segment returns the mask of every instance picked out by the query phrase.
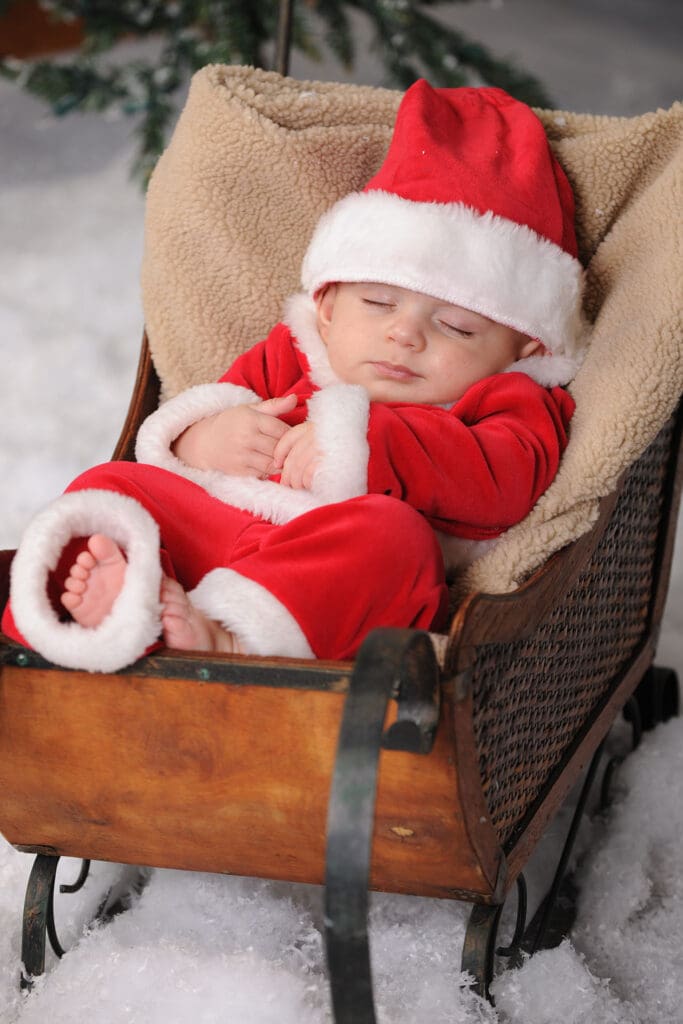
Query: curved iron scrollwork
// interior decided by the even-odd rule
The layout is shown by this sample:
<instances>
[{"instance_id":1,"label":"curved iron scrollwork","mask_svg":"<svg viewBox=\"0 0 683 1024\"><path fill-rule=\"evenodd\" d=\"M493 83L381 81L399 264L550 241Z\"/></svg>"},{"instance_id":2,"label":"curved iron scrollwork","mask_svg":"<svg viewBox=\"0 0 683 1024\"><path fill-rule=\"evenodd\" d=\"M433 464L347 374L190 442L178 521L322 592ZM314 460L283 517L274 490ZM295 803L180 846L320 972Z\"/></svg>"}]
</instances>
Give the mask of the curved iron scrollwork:
<instances>
[{"instance_id":1,"label":"curved iron scrollwork","mask_svg":"<svg viewBox=\"0 0 683 1024\"><path fill-rule=\"evenodd\" d=\"M495 960L496 956L509 960L512 965L517 965L521 959L526 926L527 908L527 888L524 876L520 874L516 879L517 901L515 926L513 936L507 946L497 946L499 927L505 903L493 905L474 905L470 914L462 950L461 969L473 979L471 987L481 997L492 1002L489 987L494 976Z\"/></svg>"},{"instance_id":2,"label":"curved iron scrollwork","mask_svg":"<svg viewBox=\"0 0 683 1024\"><path fill-rule=\"evenodd\" d=\"M60 857L42 854L38 854L35 859L28 881L25 899L22 935L22 959L21 988L31 989L34 977L43 973L45 966L46 936L56 956L61 958L65 952L59 940L56 929L54 915L54 894L56 874ZM88 876L90 868L90 860L83 860L79 874L74 884L60 884L60 893L75 893L83 887Z\"/></svg>"},{"instance_id":3,"label":"curved iron scrollwork","mask_svg":"<svg viewBox=\"0 0 683 1024\"><path fill-rule=\"evenodd\" d=\"M67 893L76 893L83 887L88 877L90 869L91 861L86 859L81 862L81 866L79 874L75 882L71 884L60 884L59 891L64 894Z\"/></svg>"}]
</instances>

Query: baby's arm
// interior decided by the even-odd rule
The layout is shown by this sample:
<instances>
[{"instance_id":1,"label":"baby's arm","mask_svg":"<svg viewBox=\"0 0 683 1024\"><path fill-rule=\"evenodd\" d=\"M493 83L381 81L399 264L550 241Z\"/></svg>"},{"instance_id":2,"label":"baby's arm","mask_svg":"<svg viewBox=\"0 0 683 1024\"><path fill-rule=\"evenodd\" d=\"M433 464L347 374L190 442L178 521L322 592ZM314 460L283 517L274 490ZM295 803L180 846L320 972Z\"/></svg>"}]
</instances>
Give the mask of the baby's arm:
<instances>
[{"instance_id":1,"label":"baby's arm","mask_svg":"<svg viewBox=\"0 0 683 1024\"><path fill-rule=\"evenodd\" d=\"M177 438L172 447L174 454L187 465L201 470L217 470L226 474L264 478L275 471L274 455L277 444L290 429L279 417L293 410L298 401L295 394L246 405L238 405L194 422Z\"/></svg>"},{"instance_id":2,"label":"baby's arm","mask_svg":"<svg viewBox=\"0 0 683 1024\"><path fill-rule=\"evenodd\" d=\"M567 442L567 427L575 403L562 389L545 390L522 374L512 373L489 378L474 385L451 410L427 406L372 404L369 434L368 492L390 494L415 506L438 530L481 539L496 536L526 515L555 476L561 454Z\"/></svg>"}]
</instances>

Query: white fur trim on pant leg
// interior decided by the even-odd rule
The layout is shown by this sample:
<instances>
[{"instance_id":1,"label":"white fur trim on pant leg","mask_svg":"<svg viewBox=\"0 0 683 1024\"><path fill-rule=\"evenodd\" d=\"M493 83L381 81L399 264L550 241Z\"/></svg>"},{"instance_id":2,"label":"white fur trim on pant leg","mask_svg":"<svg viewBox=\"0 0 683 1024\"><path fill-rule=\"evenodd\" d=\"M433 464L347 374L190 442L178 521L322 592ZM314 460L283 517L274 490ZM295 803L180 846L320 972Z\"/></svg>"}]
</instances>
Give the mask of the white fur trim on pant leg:
<instances>
[{"instance_id":1,"label":"white fur trim on pant leg","mask_svg":"<svg viewBox=\"0 0 683 1024\"><path fill-rule=\"evenodd\" d=\"M272 594L259 584L231 569L215 569L208 573L188 596L193 605L210 618L220 623L237 637L244 653L265 656L274 655L309 659L315 657L301 628L295 618Z\"/></svg>"},{"instance_id":2,"label":"white fur trim on pant leg","mask_svg":"<svg viewBox=\"0 0 683 1024\"><path fill-rule=\"evenodd\" d=\"M144 508L130 497L106 490L82 490L63 495L35 517L25 531L12 565L10 594L15 622L29 645L49 660L65 667L90 671L113 672L135 661L161 635L159 592L161 577L158 526ZM127 563L123 586L109 613L98 626L89 629L74 622L61 622L47 595L48 575L57 565L65 545L74 537L88 537L94 533L105 533L125 550Z\"/></svg>"}]
</instances>

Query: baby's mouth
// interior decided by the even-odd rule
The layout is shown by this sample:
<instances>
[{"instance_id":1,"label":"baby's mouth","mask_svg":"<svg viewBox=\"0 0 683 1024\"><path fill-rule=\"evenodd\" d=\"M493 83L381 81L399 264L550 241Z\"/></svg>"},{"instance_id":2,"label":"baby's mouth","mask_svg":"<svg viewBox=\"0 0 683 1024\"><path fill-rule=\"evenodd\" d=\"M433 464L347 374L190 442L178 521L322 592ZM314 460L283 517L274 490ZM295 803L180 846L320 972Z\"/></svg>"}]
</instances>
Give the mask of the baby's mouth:
<instances>
[{"instance_id":1,"label":"baby's mouth","mask_svg":"<svg viewBox=\"0 0 683 1024\"><path fill-rule=\"evenodd\" d=\"M379 361L371 364L377 374L382 377L397 380L402 380L417 379L419 375L417 374L408 367L401 364Z\"/></svg>"}]
</instances>

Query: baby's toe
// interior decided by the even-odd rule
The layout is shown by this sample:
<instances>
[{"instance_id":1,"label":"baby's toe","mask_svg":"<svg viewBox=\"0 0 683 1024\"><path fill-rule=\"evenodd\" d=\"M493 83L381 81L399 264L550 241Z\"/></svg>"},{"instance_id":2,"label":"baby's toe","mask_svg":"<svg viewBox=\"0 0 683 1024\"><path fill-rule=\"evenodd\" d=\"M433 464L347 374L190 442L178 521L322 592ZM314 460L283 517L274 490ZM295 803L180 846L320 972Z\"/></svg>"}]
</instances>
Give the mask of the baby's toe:
<instances>
[{"instance_id":1,"label":"baby's toe","mask_svg":"<svg viewBox=\"0 0 683 1024\"><path fill-rule=\"evenodd\" d=\"M84 580L70 576L65 580L64 585L65 589L71 593L80 595L85 592L87 585Z\"/></svg>"},{"instance_id":2,"label":"baby's toe","mask_svg":"<svg viewBox=\"0 0 683 1024\"><path fill-rule=\"evenodd\" d=\"M89 550L85 549L77 556L75 564L73 568L79 567L88 574L94 568L97 563L97 560Z\"/></svg>"},{"instance_id":3,"label":"baby's toe","mask_svg":"<svg viewBox=\"0 0 683 1024\"><path fill-rule=\"evenodd\" d=\"M62 604L67 611L72 612L82 603L82 597L78 594L70 592L64 592L60 598Z\"/></svg>"},{"instance_id":4,"label":"baby's toe","mask_svg":"<svg viewBox=\"0 0 683 1024\"><path fill-rule=\"evenodd\" d=\"M121 554L121 550L114 540L105 534L93 534L88 541L88 549L95 559L100 562L118 558Z\"/></svg>"}]
</instances>

